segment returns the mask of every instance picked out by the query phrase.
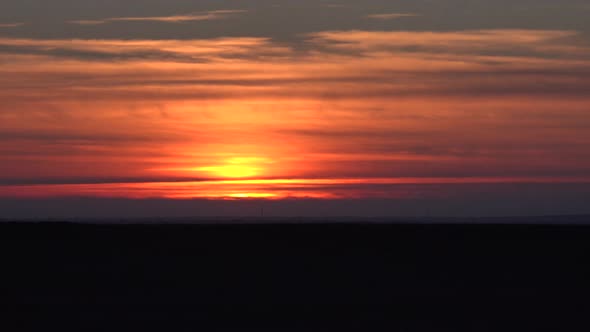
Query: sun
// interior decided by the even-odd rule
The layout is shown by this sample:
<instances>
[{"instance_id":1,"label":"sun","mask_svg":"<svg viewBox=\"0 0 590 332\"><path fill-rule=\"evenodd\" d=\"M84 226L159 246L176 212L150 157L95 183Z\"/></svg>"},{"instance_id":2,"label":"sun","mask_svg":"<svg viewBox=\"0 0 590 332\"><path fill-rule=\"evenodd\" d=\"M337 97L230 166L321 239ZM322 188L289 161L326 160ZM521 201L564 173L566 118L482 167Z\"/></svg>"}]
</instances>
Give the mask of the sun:
<instances>
[{"instance_id":1,"label":"sun","mask_svg":"<svg viewBox=\"0 0 590 332\"><path fill-rule=\"evenodd\" d=\"M225 165L221 166L217 166L203 167L199 168L200 171L204 171L217 177L228 178L245 178L254 177L259 174L259 168L253 166L235 165Z\"/></svg>"},{"instance_id":2,"label":"sun","mask_svg":"<svg viewBox=\"0 0 590 332\"><path fill-rule=\"evenodd\" d=\"M261 165L261 158L230 158L220 165L200 167L196 170L203 172L205 172L215 177L239 179L242 178L251 178L259 176L264 173L264 169Z\"/></svg>"}]
</instances>

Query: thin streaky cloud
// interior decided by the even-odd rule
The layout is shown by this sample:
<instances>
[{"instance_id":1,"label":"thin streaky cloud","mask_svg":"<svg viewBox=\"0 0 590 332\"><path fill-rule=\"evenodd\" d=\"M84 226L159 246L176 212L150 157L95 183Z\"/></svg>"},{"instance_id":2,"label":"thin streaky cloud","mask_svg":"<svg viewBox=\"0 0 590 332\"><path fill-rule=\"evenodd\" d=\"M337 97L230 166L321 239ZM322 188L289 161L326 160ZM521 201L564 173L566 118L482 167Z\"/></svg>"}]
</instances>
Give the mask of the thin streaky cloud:
<instances>
[{"instance_id":1,"label":"thin streaky cloud","mask_svg":"<svg viewBox=\"0 0 590 332\"><path fill-rule=\"evenodd\" d=\"M328 8L350 8L350 5L340 4L324 4L321 6Z\"/></svg>"},{"instance_id":2,"label":"thin streaky cloud","mask_svg":"<svg viewBox=\"0 0 590 332\"><path fill-rule=\"evenodd\" d=\"M421 16L421 15L413 13L386 13L384 14L371 14L366 16L366 18L370 19L383 20L388 20L401 18L408 17L416 17Z\"/></svg>"},{"instance_id":3,"label":"thin streaky cloud","mask_svg":"<svg viewBox=\"0 0 590 332\"><path fill-rule=\"evenodd\" d=\"M24 23L23 22L20 22L16 23L0 23L0 28L14 28L19 27L24 25Z\"/></svg>"},{"instance_id":4,"label":"thin streaky cloud","mask_svg":"<svg viewBox=\"0 0 590 332\"><path fill-rule=\"evenodd\" d=\"M84 25L99 25L107 23L109 21L103 20L76 20L74 21L68 21L67 23L71 24Z\"/></svg>"},{"instance_id":5,"label":"thin streaky cloud","mask_svg":"<svg viewBox=\"0 0 590 332\"><path fill-rule=\"evenodd\" d=\"M224 19L237 14L246 12L246 10L218 10L214 11L201 12L188 14L165 16L139 17L118 17L95 20L81 20L67 21L71 24L86 25L98 25L113 22L154 22L177 23L187 22Z\"/></svg>"}]
</instances>

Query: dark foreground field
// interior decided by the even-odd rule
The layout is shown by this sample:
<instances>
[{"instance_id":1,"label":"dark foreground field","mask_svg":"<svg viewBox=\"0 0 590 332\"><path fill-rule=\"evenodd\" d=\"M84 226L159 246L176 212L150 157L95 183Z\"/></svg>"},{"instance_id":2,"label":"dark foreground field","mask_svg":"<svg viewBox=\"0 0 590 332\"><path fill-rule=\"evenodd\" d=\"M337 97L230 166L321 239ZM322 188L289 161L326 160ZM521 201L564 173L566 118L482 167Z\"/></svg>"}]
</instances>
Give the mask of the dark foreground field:
<instances>
[{"instance_id":1,"label":"dark foreground field","mask_svg":"<svg viewBox=\"0 0 590 332\"><path fill-rule=\"evenodd\" d=\"M214 330L219 331L322 331L343 330L366 331L380 330L397 331L587 331L590 312L590 226L561 224L590 224L590 218L550 218L555 225L534 225L534 219L514 225L343 224L331 223L251 225L114 225L47 223L5 223L0 226L1 302L4 315L17 320L21 327L31 326L52 330L64 325L83 331L143 330L182 331Z\"/></svg>"}]
</instances>

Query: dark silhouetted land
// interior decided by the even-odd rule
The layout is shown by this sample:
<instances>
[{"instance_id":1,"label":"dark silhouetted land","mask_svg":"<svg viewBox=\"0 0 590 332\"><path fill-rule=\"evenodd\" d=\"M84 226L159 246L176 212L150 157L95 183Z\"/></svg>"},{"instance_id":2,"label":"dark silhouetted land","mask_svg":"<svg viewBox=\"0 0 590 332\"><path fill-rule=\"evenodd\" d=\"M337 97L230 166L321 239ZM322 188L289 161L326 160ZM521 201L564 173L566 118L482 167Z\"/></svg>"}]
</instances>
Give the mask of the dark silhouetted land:
<instances>
[{"instance_id":1,"label":"dark silhouetted land","mask_svg":"<svg viewBox=\"0 0 590 332\"><path fill-rule=\"evenodd\" d=\"M9 310L28 313L35 319L22 319L22 325L47 326L57 321L67 323L85 331L138 330L146 329L194 331L205 325L221 331L267 330L272 331L392 330L397 331L492 331L519 330L578 331L590 297L590 235L589 216L535 219L495 220L484 220L478 224L438 223L344 223L324 222L275 224L241 224L227 220L222 224L153 224L4 223L0 225L0 255L2 267L1 302ZM39 313L39 307L52 311Z\"/></svg>"}]
</instances>

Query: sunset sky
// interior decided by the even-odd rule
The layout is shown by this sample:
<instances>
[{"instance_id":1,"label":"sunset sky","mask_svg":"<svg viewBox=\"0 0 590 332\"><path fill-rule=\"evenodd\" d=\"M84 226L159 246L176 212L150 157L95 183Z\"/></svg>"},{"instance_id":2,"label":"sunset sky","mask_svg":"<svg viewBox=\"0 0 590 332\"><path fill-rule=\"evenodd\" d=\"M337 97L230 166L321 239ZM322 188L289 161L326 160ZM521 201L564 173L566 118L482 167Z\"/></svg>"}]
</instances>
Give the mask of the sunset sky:
<instances>
[{"instance_id":1,"label":"sunset sky","mask_svg":"<svg viewBox=\"0 0 590 332\"><path fill-rule=\"evenodd\" d=\"M130 200L134 199L199 200L200 207L217 200L310 200L328 205L339 200L361 202L388 202L399 207L400 201L447 199L458 203L477 192L493 192L494 199L526 192L538 195L558 206L553 212L574 213L589 212L581 205L567 203L590 192L590 4L585 0L519 0L515 1L405 0L324 1L312 0L194 1L182 0L7 0L0 2L0 199L7 202L58 198L64 205L68 198ZM536 206L530 203L525 213L534 214Z\"/></svg>"}]
</instances>

